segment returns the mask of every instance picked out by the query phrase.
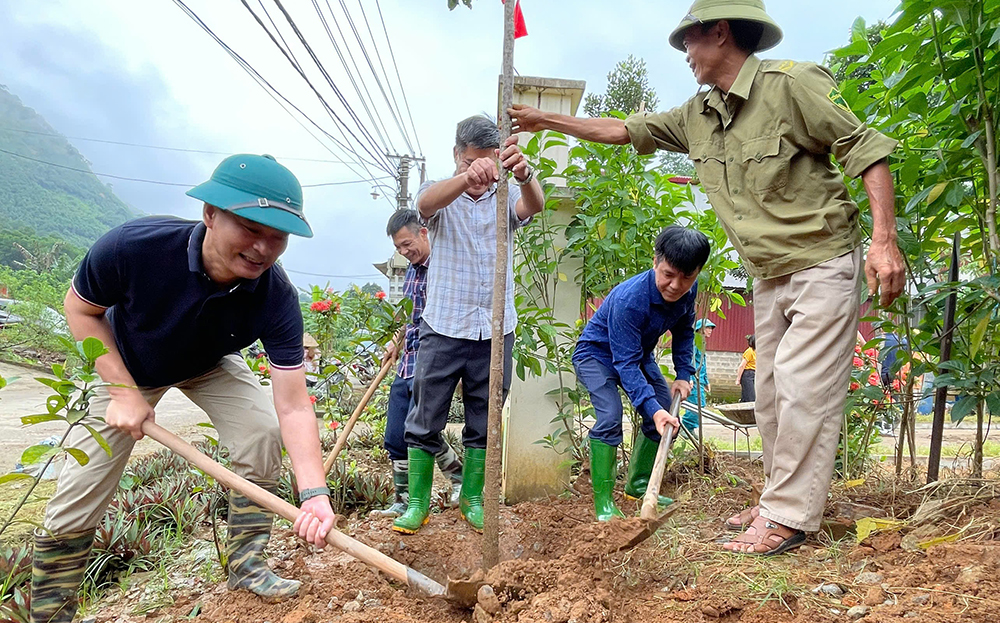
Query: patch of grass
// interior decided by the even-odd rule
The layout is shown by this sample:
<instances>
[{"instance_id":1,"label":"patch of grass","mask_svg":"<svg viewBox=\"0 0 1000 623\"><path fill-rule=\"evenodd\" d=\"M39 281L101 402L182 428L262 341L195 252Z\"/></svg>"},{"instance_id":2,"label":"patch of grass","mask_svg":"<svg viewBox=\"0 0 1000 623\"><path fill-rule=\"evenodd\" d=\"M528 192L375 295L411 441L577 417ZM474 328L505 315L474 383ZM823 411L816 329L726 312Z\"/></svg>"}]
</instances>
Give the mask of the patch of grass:
<instances>
[{"instance_id":1,"label":"patch of grass","mask_svg":"<svg viewBox=\"0 0 1000 623\"><path fill-rule=\"evenodd\" d=\"M33 522L31 523L15 523L6 530L2 540L11 545L30 542L34 524L41 524L44 518L45 507L49 498L54 494L56 486L56 480L43 480L36 487L31 497L22 508L14 520L18 522ZM9 516L24 494L25 488L31 485L29 481L15 481L4 485L0 485L0 517L5 518Z\"/></svg>"},{"instance_id":2,"label":"patch of grass","mask_svg":"<svg viewBox=\"0 0 1000 623\"><path fill-rule=\"evenodd\" d=\"M943 457L952 458L971 458L973 454L973 442L964 442L958 443L952 442L942 444L941 453ZM983 449L983 455L987 458L1000 458L1000 442L990 440L986 440ZM878 445L874 446L872 452L877 455L893 456L895 452L895 446L893 442L882 441ZM927 456L930 450L929 445L917 445L917 456ZM908 451L904 451L904 456L908 456Z\"/></svg>"}]
</instances>

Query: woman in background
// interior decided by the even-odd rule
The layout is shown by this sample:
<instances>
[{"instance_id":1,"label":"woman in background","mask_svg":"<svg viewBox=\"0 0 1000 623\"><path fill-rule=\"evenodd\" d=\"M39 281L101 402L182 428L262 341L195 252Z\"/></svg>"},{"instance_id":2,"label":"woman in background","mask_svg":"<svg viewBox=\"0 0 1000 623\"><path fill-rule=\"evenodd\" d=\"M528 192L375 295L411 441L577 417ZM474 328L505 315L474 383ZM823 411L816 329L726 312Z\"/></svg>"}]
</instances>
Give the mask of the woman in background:
<instances>
[{"instance_id":1,"label":"woman in background","mask_svg":"<svg viewBox=\"0 0 1000 623\"><path fill-rule=\"evenodd\" d=\"M741 402L754 402L756 397L755 388L755 380L756 360L755 345L756 347L755 335L752 334L747 336L748 347L744 352L736 374L737 380L741 387Z\"/></svg>"}]
</instances>

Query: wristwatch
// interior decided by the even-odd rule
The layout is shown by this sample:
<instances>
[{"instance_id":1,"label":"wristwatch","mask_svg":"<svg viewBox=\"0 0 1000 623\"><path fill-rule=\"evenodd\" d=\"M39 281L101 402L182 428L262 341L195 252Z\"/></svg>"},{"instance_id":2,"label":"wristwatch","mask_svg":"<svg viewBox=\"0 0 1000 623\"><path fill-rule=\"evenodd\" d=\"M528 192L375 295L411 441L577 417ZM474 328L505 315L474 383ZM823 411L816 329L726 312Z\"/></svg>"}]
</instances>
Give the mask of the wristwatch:
<instances>
[{"instance_id":1,"label":"wristwatch","mask_svg":"<svg viewBox=\"0 0 1000 623\"><path fill-rule=\"evenodd\" d=\"M513 178L516 184L520 186L524 186L530 183L534 178L535 173L533 168L528 167L528 173L526 177L523 181L517 179L515 175Z\"/></svg>"},{"instance_id":2,"label":"wristwatch","mask_svg":"<svg viewBox=\"0 0 1000 623\"><path fill-rule=\"evenodd\" d=\"M329 497L331 492L328 487L323 486L323 487L308 488L299 492L299 497L300 503L312 498L322 496L324 495Z\"/></svg>"}]
</instances>

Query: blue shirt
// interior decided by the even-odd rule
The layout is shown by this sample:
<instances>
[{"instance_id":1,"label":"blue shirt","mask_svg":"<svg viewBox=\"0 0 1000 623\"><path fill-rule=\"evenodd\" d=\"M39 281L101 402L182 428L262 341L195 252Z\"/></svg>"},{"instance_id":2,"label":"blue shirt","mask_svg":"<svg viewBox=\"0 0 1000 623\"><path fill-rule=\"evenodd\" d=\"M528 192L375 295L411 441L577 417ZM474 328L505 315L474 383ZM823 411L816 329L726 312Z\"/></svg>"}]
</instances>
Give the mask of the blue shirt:
<instances>
[{"instance_id":1,"label":"blue shirt","mask_svg":"<svg viewBox=\"0 0 1000 623\"><path fill-rule=\"evenodd\" d=\"M678 379L689 381L694 372L692 362L694 343L695 304L697 292L697 284L674 303L666 302L656 287L654 270L650 269L620 284L613 289L584 329L575 349L573 361L592 358L617 371L622 387L635 408L648 418L664 407L660 405L643 371L650 375L661 373L653 355L654 350L663 333L670 331L672 338L672 358Z\"/></svg>"},{"instance_id":2,"label":"blue shirt","mask_svg":"<svg viewBox=\"0 0 1000 623\"><path fill-rule=\"evenodd\" d=\"M403 295L412 301L412 310L410 322L405 326L404 344L397 370L397 375L404 379L411 379L415 373L416 354L419 347L419 325L426 302L427 278L428 273L427 260L423 264L411 264L405 274L403 288Z\"/></svg>"},{"instance_id":3,"label":"blue shirt","mask_svg":"<svg viewBox=\"0 0 1000 623\"><path fill-rule=\"evenodd\" d=\"M694 353L694 367L698 380L698 384L692 383L692 393L696 402L703 406L707 405L705 388L709 385L707 359L702 351L696 347Z\"/></svg>"},{"instance_id":4,"label":"blue shirt","mask_svg":"<svg viewBox=\"0 0 1000 623\"><path fill-rule=\"evenodd\" d=\"M105 309L119 351L130 374L139 387L166 387L202 374L215 367L222 358L261 339L272 367L291 370L303 364L303 323L296 290L280 266L272 266L257 279L222 288L205 274L201 257L206 228L203 222L156 216L137 219L116 227L100 238L85 255L74 278L72 289L83 301Z\"/></svg>"}]
</instances>

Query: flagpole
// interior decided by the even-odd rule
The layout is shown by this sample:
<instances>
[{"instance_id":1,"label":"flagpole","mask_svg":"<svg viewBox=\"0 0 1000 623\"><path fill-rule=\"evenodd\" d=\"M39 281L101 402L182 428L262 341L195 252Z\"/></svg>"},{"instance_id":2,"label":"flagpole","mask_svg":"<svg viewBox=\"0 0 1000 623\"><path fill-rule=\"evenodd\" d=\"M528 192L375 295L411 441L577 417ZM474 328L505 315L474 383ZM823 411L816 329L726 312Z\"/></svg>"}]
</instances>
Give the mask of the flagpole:
<instances>
[{"instance_id":1,"label":"flagpole","mask_svg":"<svg viewBox=\"0 0 1000 623\"><path fill-rule=\"evenodd\" d=\"M496 255L492 304L492 324L486 466L485 464L482 568L487 571L499 563L499 510L501 490L502 442L501 426L502 422L504 354L504 330L508 261L509 216L507 171L501 168L496 195ZM504 4L504 22L501 103L499 113L501 151L511 132L511 120L506 110L512 106L513 92L513 64L515 0L507 0Z\"/></svg>"}]
</instances>

